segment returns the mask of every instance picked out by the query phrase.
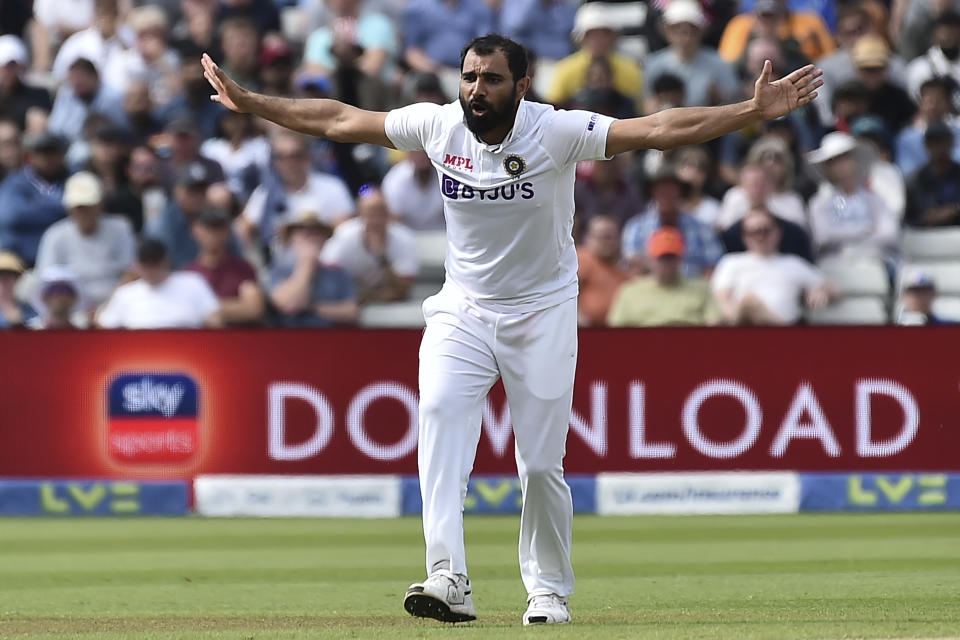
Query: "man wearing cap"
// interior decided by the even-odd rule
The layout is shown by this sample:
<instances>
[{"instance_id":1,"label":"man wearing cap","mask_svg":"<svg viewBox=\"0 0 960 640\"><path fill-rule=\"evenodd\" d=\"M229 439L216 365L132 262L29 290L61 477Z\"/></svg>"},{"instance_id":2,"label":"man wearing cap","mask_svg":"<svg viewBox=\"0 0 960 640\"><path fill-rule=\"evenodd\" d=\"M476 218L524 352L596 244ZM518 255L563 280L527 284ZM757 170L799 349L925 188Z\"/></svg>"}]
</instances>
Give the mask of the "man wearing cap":
<instances>
[{"instance_id":1,"label":"man wearing cap","mask_svg":"<svg viewBox=\"0 0 960 640\"><path fill-rule=\"evenodd\" d=\"M580 286L578 298L578 325L583 326L605 326L608 312L616 292L630 276L621 255L619 224L614 218L604 215L595 215L587 222L583 244L577 249L578 263L578 278Z\"/></svg>"},{"instance_id":2,"label":"man wearing cap","mask_svg":"<svg viewBox=\"0 0 960 640\"><path fill-rule=\"evenodd\" d=\"M670 46L647 56L643 72L647 82L646 93L651 94L651 81L664 73L671 73L685 79L685 104L692 106L729 103L741 92L740 85L732 65L723 60L713 48L701 46L707 20L698 0L671 0L662 15L665 35Z\"/></svg>"},{"instance_id":3,"label":"man wearing cap","mask_svg":"<svg viewBox=\"0 0 960 640\"><path fill-rule=\"evenodd\" d=\"M951 155L956 145L955 134L947 124L941 121L933 121L927 127L924 136L924 142L929 161L909 181L907 191L908 204L906 218L906 223L911 226L920 227L952 226L960 224L960 164L953 159Z\"/></svg>"},{"instance_id":4,"label":"man wearing cap","mask_svg":"<svg viewBox=\"0 0 960 640\"><path fill-rule=\"evenodd\" d=\"M916 111L916 106L905 90L892 82L890 78L890 67L891 51L886 41L880 35L868 34L858 38L851 51L851 58L857 70L857 78L866 88L869 99L869 113L880 116L887 124L891 131L898 131L910 122Z\"/></svg>"},{"instance_id":5,"label":"man wearing cap","mask_svg":"<svg viewBox=\"0 0 960 640\"><path fill-rule=\"evenodd\" d=\"M219 163L200 154L201 133L196 121L191 115L184 113L173 119L167 126L165 130L169 147L169 156L162 165L165 186L169 189L173 188L182 169L198 164L202 165L207 175L207 183L222 182L226 180L225 173Z\"/></svg>"},{"instance_id":6,"label":"man wearing cap","mask_svg":"<svg viewBox=\"0 0 960 640\"><path fill-rule=\"evenodd\" d=\"M71 63L68 69L66 82L59 88L50 117L48 127L51 132L73 141L81 139L84 123L91 114L100 113L106 116L115 124L125 122L122 93L102 82L97 67L87 58L78 58Z\"/></svg>"},{"instance_id":7,"label":"man wearing cap","mask_svg":"<svg viewBox=\"0 0 960 640\"><path fill-rule=\"evenodd\" d=\"M108 301L100 308L94 323L102 329L136 329L217 328L224 326L217 297L204 278L198 274L184 271L172 272L163 242L148 238L143 241L137 251L135 273L139 278L118 287Z\"/></svg>"},{"instance_id":8,"label":"man wearing cap","mask_svg":"<svg viewBox=\"0 0 960 640\"><path fill-rule=\"evenodd\" d=\"M184 270L196 272L204 277L219 299L224 322L228 325L250 325L262 322L265 311L265 298L253 267L244 259L233 253L231 243L230 218L223 209L206 208L192 224L191 231L199 249L197 258L186 266Z\"/></svg>"},{"instance_id":9,"label":"man wearing cap","mask_svg":"<svg viewBox=\"0 0 960 640\"><path fill-rule=\"evenodd\" d=\"M578 8L572 35L579 45L579 50L556 63L545 99L554 104L564 104L583 87L591 61L598 56L608 60L613 74L613 88L634 100L639 104L642 100L643 87L641 70L633 60L614 51L620 26L604 5L587 3Z\"/></svg>"},{"instance_id":10,"label":"man wearing cap","mask_svg":"<svg viewBox=\"0 0 960 640\"><path fill-rule=\"evenodd\" d=\"M684 278L682 271L685 249L682 235L674 227L661 227L651 235L646 250L651 275L638 277L621 286L615 296L608 318L609 326L622 327L701 325L715 325L719 319L719 312L707 281L702 278Z\"/></svg>"},{"instance_id":11,"label":"man wearing cap","mask_svg":"<svg viewBox=\"0 0 960 640\"><path fill-rule=\"evenodd\" d=\"M936 314L934 308L937 295L936 283L929 274L921 270L914 270L906 275L902 282L901 289L901 300L902 308L897 319L897 324L914 326L919 325L931 325L958 324L956 319L948 320Z\"/></svg>"},{"instance_id":12,"label":"man wearing cap","mask_svg":"<svg viewBox=\"0 0 960 640\"><path fill-rule=\"evenodd\" d=\"M26 128L28 112L36 112L43 115L49 114L52 105L50 94L46 89L30 86L24 79L28 58L26 46L17 36L10 34L0 35L0 116L12 118L22 130Z\"/></svg>"},{"instance_id":13,"label":"man wearing cap","mask_svg":"<svg viewBox=\"0 0 960 640\"><path fill-rule=\"evenodd\" d=\"M385 198L382 191L375 187L365 187L358 196L357 215L336 227L333 236L324 248L323 257L326 262L340 266L352 277L359 291L358 298L361 303L405 300L419 269L416 239L412 231L400 223L390 220Z\"/></svg>"},{"instance_id":14,"label":"man wearing cap","mask_svg":"<svg viewBox=\"0 0 960 640\"><path fill-rule=\"evenodd\" d=\"M259 55L259 81L263 92L269 95L294 95L296 91L294 80L294 69L297 65L291 48L284 40L269 38L262 43Z\"/></svg>"},{"instance_id":15,"label":"man wearing cap","mask_svg":"<svg viewBox=\"0 0 960 640\"><path fill-rule=\"evenodd\" d=\"M23 262L16 254L10 251L0 251L0 329L22 328L28 320L33 317L34 311L27 305L16 298L15 291L19 280L25 270Z\"/></svg>"},{"instance_id":16,"label":"man wearing cap","mask_svg":"<svg viewBox=\"0 0 960 640\"><path fill-rule=\"evenodd\" d=\"M739 14L731 19L724 30L718 49L721 57L732 64L742 56L751 37L756 36L771 36L783 41L793 40L808 60L816 60L820 57L833 51L835 47L833 36L820 15L812 12L799 11L795 12L788 9L786 0L755 0L752 11Z\"/></svg>"},{"instance_id":17,"label":"man wearing cap","mask_svg":"<svg viewBox=\"0 0 960 640\"><path fill-rule=\"evenodd\" d=\"M25 160L23 169L6 177L0 187L0 245L18 254L29 267L33 266L41 237L48 227L65 216L62 200L64 184L67 175L64 158L67 144L62 138L46 133L32 133L24 136Z\"/></svg>"},{"instance_id":18,"label":"man wearing cap","mask_svg":"<svg viewBox=\"0 0 960 640\"><path fill-rule=\"evenodd\" d=\"M756 207L743 219L742 231L747 252L726 254L721 260L711 279L711 286L725 323L737 325L774 325L795 324L802 319L804 306L813 309L823 308L836 294L816 268L798 256L778 254L781 231L774 217L764 208Z\"/></svg>"},{"instance_id":19,"label":"man wearing cap","mask_svg":"<svg viewBox=\"0 0 960 640\"><path fill-rule=\"evenodd\" d=\"M349 274L338 266L324 263L320 258L324 245L333 233L333 229L313 212L304 212L281 227L280 236L284 249L276 258L270 273L270 300L280 315L279 321L282 326L297 327L330 327L357 323L359 312L354 285Z\"/></svg>"},{"instance_id":20,"label":"man wearing cap","mask_svg":"<svg viewBox=\"0 0 960 640\"><path fill-rule=\"evenodd\" d=\"M900 220L887 204L867 183L873 156L868 147L848 134L834 131L824 137L820 148L807 154L807 158L813 168L820 172L823 179L817 192L810 201L809 209L811 234L818 257L841 254L881 259L893 258L898 251L900 232Z\"/></svg>"},{"instance_id":21,"label":"man wearing cap","mask_svg":"<svg viewBox=\"0 0 960 640\"><path fill-rule=\"evenodd\" d=\"M109 297L122 278L133 265L136 248L136 243L131 224L123 216L103 215L103 185L93 173L79 172L66 181L63 198L63 204L68 213L68 218L55 223L44 233L39 246L36 266L41 271L55 265L69 268L76 276L86 309L94 309Z\"/></svg>"},{"instance_id":22,"label":"man wearing cap","mask_svg":"<svg viewBox=\"0 0 960 640\"><path fill-rule=\"evenodd\" d=\"M34 290L33 306L38 314L26 323L30 329L40 330L63 329L69 330L87 326L85 322L79 324L74 322L74 313L77 309L80 298L80 291L75 275L68 267L57 265L51 265L40 270Z\"/></svg>"},{"instance_id":23,"label":"man wearing cap","mask_svg":"<svg viewBox=\"0 0 960 640\"><path fill-rule=\"evenodd\" d=\"M651 203L646 211L631 218L623 229L623 254L630 263L634 272L641 273L647 270L644 258L646 248L653 233L659 228L667 226L677 228L683 236L686 249L682 268L686 277L697 277L709 274L722 256L723 250L714 230L681 209L687 185L680 180L673 165L665 165L647 180Z\"/></svg>"}]
</instances>

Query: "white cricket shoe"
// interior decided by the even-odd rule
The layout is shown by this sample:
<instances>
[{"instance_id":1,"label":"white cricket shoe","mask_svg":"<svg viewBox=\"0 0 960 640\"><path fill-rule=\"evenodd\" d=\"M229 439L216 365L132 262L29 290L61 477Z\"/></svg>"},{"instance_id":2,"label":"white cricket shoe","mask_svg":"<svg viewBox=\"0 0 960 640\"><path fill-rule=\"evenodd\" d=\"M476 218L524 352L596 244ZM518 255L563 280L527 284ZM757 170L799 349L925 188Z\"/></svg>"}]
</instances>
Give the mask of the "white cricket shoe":
<instances>
[{"instance_id":1,"label":"white cricket shoe","mask_svg":"<svg viewBox=\"0 0 960 640\"><path fill-rule=\"evenodd\" d=\"M570 622L571 618L567 599L554 594L533 595L528 602L528 607L523 616L523 625L540 624L557 624Z\"/></svg>"},{"instance_id":2,"label":"white cricket shoe","mask_svg":"<svg viewBox=\"0 0 960 640\"><path fill-rule=\"evenodd\" d=\"M465 575L455 574L445 568L433 572L423 583L414 583L407 590L403 604L406 611L416 617L432 618L440 621L454 623L476 620L476 613L472 599L472 588L469 580Z\"/></svg>"}]
</instances>

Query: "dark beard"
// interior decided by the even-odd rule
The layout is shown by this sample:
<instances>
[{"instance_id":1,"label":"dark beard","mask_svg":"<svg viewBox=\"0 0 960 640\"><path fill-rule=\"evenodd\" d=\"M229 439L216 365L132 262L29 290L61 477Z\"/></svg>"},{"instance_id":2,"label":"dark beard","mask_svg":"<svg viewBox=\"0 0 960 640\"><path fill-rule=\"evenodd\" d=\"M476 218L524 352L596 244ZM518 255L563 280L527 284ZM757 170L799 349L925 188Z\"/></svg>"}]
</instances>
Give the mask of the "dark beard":
<instances>
[{"instance_id":1,"label":"dark beard","mask_svg":"<svg viewBox=\"0 0 960 640\"><path fill-rule=\"evenodd\" d=\"M940 46L941 51L948 60L952 61L956 61L959 56L960 58L960 46L944 47Z\"/></svg>"},{"instance_id":2,"label":"dark beard","mask_svg":"<svg viewBox=\"0 0 960 640\"><path fill-rule=\"evenodd\" d=\"M467 127L473 134L480 136L503 124L511 122L515 119L518 106L516 85L514 85L508 104L503 110L498 110L488 101L484 99L476 99L469 103L461 95L459 99ZM479 116L474 114L471 108L471 104L479 104L486 108L486 112Z\"/></svg>"}]
</instances>

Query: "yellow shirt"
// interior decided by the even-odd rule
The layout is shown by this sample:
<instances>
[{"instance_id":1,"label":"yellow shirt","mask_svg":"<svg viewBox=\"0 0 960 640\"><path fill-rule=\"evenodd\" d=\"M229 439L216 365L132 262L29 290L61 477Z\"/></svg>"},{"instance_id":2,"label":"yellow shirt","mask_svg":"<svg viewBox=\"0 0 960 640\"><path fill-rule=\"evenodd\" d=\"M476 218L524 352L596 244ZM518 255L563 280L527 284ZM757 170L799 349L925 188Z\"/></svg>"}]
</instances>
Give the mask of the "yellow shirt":
<instances>
[{"instance_id":1,"label":"yellow shirt","mask_svg":"<svg viewBox=\"0 0 960 640\"><path fill-rule=\"evenodd\" d=\"M779 37L784 40L792 38L799 44L803 53L809 60L813 61L835 50L835 41L824 21L818 14L806 12L789 13L788 19L780 24ZM743 13L732 18L725 28L718 49L720 56L728 62L735 63L743 56L756 20L754 13Z\"/></svg>"},{"instance_id":2,"label":"yellow shirt","mask_svg":"<svg viewBox=\"0 0 960 640\"><path fill-rule=\"evenodd\" d=\"M621 286L613 302L608 318L608 326L629 327L675 326L689 325L690 326L716 324L721 317L707 281L701 278L682 279L673 285L664 287L657 284L653 277L638 277Z\"/></svg>"},{"instance_id":3,"label":"yellow shirt","mask_svg":"<svg viewBox=\"0 0 960 640\"><path fill-rule=\"evenodd\" d=\"M588 68L592 58L590 54L581 50L557 62L554 68L549 88L545 98L550 103L561 105L571 99L584 85ZM639 106L642 100L642 75L639 65L631 59L616 53L612 53L610 59L613 75L613 87L621 93L636 100Z\"/></svg>"}]
</instances>

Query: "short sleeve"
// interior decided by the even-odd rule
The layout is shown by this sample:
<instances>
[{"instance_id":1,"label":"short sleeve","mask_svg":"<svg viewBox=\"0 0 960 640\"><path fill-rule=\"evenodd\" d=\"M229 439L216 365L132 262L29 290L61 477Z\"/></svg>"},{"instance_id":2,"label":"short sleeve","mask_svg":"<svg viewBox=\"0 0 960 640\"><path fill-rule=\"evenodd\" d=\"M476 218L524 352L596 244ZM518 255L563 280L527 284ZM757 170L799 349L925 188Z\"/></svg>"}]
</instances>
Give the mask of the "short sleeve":
<instances>
[{"instance_id":1,"label":"short sleeve","mask_svg":"<svg viewBox=\"0 0 960 640\"><path fill-rule=\"evenodd\" d=\"M123 327L123 309L125 306L126 289L120 286L100 309L96 317L96 321L98 325L106 329L114 329Z\"/></svg>"},{"instance_id":2,"label":"short sleeve","mask_svg":"<svg viewBox=\"0 0 960 640\"><path fill-rule=\"evenodd\" d=\"M543 143L557 163L562 166L579 161L608 159L606 152L607 135L614 118L587 111L577 110L557 110L549 122L547 134L544 136Z\"/></svg>"},{"instance_id":3,"label":"short sleeve","mask_svg":"<svg viewBox=\"0 0 960 640\"><path fill-rule=\"evenodd\" d=\"M194 278L193 279L191 295L199 318L204 319L211 314L219 310L220 303L214 291L203 277L198 274L191 274Z\"/></svg>"},{"instance_id":4,"label":"short sleeve","mask_svg":"<svg viewBox=\"0 0 960 640\"><path fill-rule=\"evenodd\" d=\"M424 149L434 129L438 125L442 107L431 103L417 103L390 111L386 116L385 125L385 133L397 149L403 151L418 151Z\"/></svg>"}]
</instances>

